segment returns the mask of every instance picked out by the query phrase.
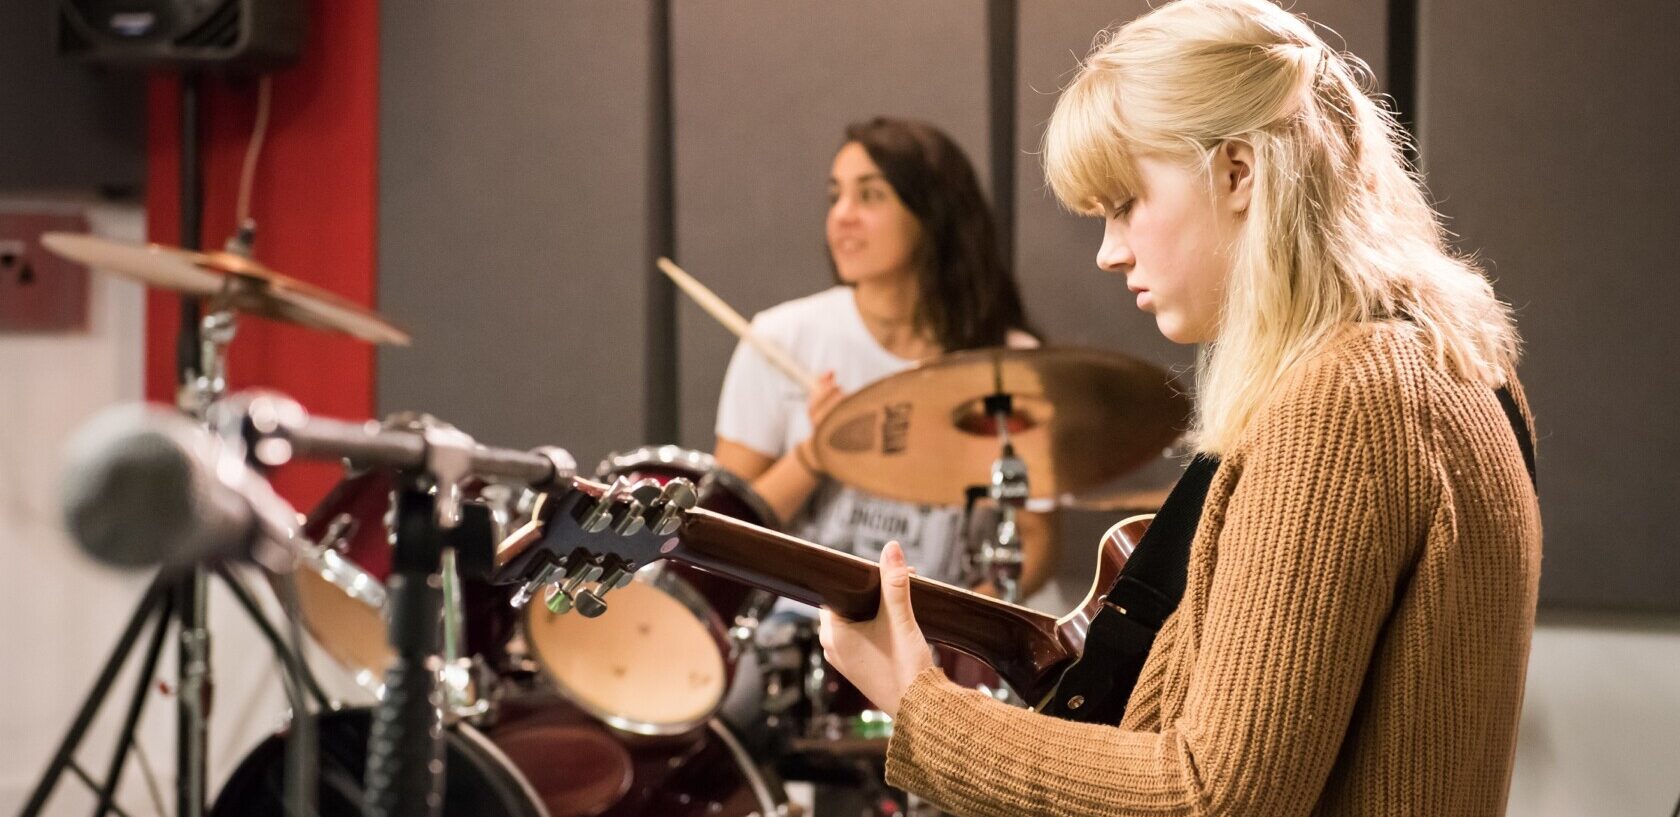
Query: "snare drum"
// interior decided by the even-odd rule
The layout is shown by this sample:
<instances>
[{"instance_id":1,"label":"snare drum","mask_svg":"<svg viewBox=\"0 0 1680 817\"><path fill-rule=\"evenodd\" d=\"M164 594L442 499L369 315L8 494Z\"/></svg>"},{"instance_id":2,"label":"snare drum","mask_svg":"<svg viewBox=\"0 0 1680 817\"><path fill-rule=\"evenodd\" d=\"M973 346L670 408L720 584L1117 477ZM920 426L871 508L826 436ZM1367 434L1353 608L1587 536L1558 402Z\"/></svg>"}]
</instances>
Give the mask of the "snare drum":
<instances>
[{"instance_id":1,"label":"snare drum","mask_svg":"<svg viewBox=\"0 0 1680 817\"><path fill-rule=\"evenodd\" d=\"M660 562L643 568L629 585L612 592L607 612L593 620L574 614L556 615L539 603L528 605L525 623L526 645L557 689L581 707L615 728L646 735L684 734L701 726L717 711L731 683L741 644L774 597L737 582L676 563ZM709 454L671 446L651 446L608 457L596 472L601 479L653 480L662 484L676 477L693 481L699 491L698 507L774 529L780 522L745 481L719 468Z\"/></svg>"}]
</instances>

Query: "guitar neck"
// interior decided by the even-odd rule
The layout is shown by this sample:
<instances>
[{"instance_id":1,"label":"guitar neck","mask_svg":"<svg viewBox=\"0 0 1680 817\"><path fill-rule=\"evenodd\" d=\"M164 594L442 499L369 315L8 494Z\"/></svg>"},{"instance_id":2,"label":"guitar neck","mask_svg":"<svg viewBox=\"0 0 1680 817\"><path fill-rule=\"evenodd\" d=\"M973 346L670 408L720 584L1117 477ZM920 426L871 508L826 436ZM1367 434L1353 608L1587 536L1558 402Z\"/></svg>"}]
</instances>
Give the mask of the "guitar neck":
<instances>
[{"instance_id":1,"label":"guitar neck","mask_svg":"<svg viewBox=\"0 0 1680 817\"><path fill-rule=\"evenodd\" d=\"M880 601L879 569L872 562L701 509L688 512L676 537L665 545L663 557L689 564L798 601L827 608L852 621L873 619ZM911 596L916 618L928 640L959 649L989 664L1027 700L1036 700L1054 684L1054 672L1075 656L1077 647L1065 643L1052 616L943 583L912 575Z\"/></svg>"}]
</instances>

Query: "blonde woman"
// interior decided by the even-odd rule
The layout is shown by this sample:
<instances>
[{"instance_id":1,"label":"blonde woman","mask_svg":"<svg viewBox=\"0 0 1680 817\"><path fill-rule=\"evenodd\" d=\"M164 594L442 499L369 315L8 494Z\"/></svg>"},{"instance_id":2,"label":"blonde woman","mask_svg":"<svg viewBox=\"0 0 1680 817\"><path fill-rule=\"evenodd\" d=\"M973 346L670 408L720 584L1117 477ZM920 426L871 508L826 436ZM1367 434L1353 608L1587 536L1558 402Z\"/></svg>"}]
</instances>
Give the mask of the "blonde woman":
<instances>
[{"instance_id":1,"label":"blonde woman","mask_svg":"<svg viewBox=\"0 0 1680 817\"><path fill-rule=\"evenodd\" d=\"M832 663L897 720L888 758L887 780L959 815L1312 814L1494 815L1503 813L1537 593L1541 525L1529 465L1529 423L1513 373L1519 344L1509 315L1477 268L1446 249L1438 219L1403 163L1395 122L1362 88L1360 63L1327 47L1304 21L1263 0L1179 0L1105 35L1060 99L1046 135L1046 171L1057 196L1069 207L1105 220L1098 267L1122 275L1166 338L1201 345L1194 433L1207 490L1190 538L1182 599L1161 629L1118 724L1080 723L1011 708L949 684L931 664L911 607L903 558L890 545L882 554L883 604L875 620L853 624L824 612L823 641Z\"/></svg>"}]
</instances>

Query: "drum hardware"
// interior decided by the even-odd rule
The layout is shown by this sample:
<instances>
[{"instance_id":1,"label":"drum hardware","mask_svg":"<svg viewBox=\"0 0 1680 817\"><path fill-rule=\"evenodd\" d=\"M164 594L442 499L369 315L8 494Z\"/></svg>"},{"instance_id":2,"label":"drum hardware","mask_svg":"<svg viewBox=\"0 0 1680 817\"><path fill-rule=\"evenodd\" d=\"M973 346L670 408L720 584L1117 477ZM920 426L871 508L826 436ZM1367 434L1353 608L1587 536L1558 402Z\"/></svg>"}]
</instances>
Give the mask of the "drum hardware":
<instances>
[{"instance_id":1,"label":"drum hardware","mask_svg":"<svg viewBox=\"0 0 1680 817\"><path fill-rule=\"evenodd\" d=\"M987 494L999 510L994 537L984 540L977 561L985 578L992 583L1003 600L1013 603L1020 601L1020 582L1023 559L1015 515L1023 509L1030 492L1027 465L1016 453L1010 438L1009 428L1013 417L1013 399L1008 393L994 392L983 399L985 411L993 420L999 447L998 457L992 462ZM1001 366L997 376L1001 388Z\"/></svg>"},{"instance_id":2,"label":"drum hardware","mask_svg":"<svg viewBox=\"0 0 1680 817\"><path fill-rule=\"evenodd\" d=\"M474 671L482 666L475 657L465 654L465 611L456 551L453 547L445 547L442 552L441 563L442 588L444 600L443 645L443 658L439 678L446 704L445 715L446 722L467 718L479 718L489 712L490 698L480 693L485 688L480 682L481 673Z\"/></svg>"}]
</instances>

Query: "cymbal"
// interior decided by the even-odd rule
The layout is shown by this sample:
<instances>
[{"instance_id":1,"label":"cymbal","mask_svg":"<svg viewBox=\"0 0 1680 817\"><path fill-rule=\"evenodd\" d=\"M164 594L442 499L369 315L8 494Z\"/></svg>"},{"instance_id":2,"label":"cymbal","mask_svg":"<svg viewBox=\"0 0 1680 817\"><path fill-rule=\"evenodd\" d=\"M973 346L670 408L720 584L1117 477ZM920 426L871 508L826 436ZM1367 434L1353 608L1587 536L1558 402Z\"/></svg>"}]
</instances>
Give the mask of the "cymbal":
<instances>
[{"instance_id":1,"label":"cymbal","mask_svg":"<svg viewBox=\"0 0 1680 817\"><path fill-rule=\"evenodd\" d=\"M961 504L968 486L987 483L1000 449L994 421L984 412L984 398L998 391L1013 396L1010 435L1017 456L1028 466L1030 498L1062 500L1083 490L1104 485L1160 456L1187 424L1189 400L1170 385L1166 371L1118 353L1082 348L1005 349L991 348L951 353L875 382L844 398L823 420L814 433L814 448L820 464L836 480L882 496L922 504Z\"/></svg>"},{"instance_id":2,"label":"cymbal","mask_svg":"<svg viewBox=\"0 0 1680 817\"><path fill-rule=\"evenodd\" d=\"M377 344L409 345L409 335L369 309L329 291L281 273L241 255L222 251L200 252L154 244L140 245L82 234L49 231L41 236L41 243L55 253L96 269L117 274L148 286L211 299L219 307L315 329L337 332Z\"/></svg>"}]
</instances>

